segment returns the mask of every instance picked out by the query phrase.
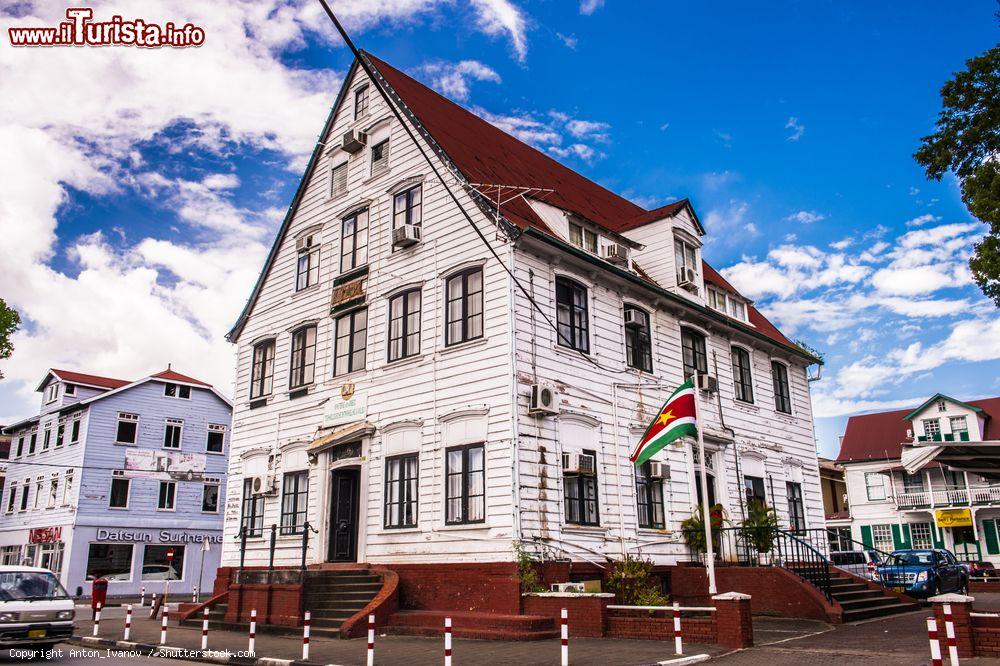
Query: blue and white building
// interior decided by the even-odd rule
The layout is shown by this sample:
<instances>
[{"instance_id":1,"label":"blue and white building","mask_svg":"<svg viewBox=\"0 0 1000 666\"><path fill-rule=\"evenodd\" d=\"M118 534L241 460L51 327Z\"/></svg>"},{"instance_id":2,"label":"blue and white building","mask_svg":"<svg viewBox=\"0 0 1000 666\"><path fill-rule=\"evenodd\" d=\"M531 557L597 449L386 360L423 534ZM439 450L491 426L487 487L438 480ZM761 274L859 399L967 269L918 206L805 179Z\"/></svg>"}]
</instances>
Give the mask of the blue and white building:
<instances>
[{"instance_id":1,"label":"blue and white building","mask_svg":"<svg viewBox=\"0 0 1000 666\"><path fill-rule=\"evenodd\" d=\"M0 564L28 564L52 569L71 594L89 596L93 579L103 577L109 581L108 596L135 596L145 587L148 595L162 593L165 580L170 580L170 592L190 594L195 586L211 585L220 557L232 412L231 402L212 386L169 369L133 382L55 369L49 370L36 389L43 395L40 413L3 429L12 438L6 485L0 498Z\"/></svg>"}]
</instances>

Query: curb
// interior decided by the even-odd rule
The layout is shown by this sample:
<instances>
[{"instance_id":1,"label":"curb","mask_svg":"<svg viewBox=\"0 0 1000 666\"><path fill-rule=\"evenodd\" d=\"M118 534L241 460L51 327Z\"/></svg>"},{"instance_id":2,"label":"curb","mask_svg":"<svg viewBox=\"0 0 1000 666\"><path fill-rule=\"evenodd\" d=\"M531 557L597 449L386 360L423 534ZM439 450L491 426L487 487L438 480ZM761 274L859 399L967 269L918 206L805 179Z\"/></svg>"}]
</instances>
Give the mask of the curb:
<instances>
[{"instance_id":1,"label":"curb","mask_svg":"<svg viewBox=\"0 0 1000 666\"><path fill-rule=\"evenodd\" d=\"M694 664L707 661L712 658L707 654L696 654L698 655L684 656L673 659L657 662L657 666L685 666L689 664Z\"/></svg>"},{"instance_id":2,"label":"curb","mask_svg":"<svg viewBox=\"0 0 1000 666\"><path fill-rule=\"evenodd\" d=\"M65 642L76 645L91 647L97 646L114 649L142 651L150 656L170 659L181 658L187 661L216 664L232 664L240 666L338 666L334 664L323 664L319 662L261 657L253 658L236 656L223 650L216 651L210 650L204 653L200 650L172 646L156 645L86 636L74 636Z\"/></svg>"}]
</instances>

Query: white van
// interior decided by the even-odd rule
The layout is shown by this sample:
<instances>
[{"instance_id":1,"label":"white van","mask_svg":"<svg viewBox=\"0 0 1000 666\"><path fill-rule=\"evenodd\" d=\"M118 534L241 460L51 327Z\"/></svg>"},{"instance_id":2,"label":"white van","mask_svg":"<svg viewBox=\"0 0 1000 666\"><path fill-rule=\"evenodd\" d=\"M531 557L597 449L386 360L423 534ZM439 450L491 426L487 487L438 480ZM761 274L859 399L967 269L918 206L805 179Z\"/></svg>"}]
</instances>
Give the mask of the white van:
<instances>
[{"instance_id":1,"label":"white van","mask_svg":"<svg viewBox=\"0 0 1000 666\"><path fill-rule=\"evenodd\" d=\"M44 568L7 565L0 567L0 648L23 647L37 647L44 648L71 637L73 631L74 603L53 573Z\"/></svg>"}]
</instances>

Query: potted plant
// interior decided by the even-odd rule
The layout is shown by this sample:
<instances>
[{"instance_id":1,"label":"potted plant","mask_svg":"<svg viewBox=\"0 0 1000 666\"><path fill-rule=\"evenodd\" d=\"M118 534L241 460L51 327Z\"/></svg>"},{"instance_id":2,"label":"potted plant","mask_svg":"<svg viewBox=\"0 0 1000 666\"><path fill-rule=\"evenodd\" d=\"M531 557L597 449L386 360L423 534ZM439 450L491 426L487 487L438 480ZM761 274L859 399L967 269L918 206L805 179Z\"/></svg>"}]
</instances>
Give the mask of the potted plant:
<instances>
[{"instance_id":1,"label":"potted plant","mask_svg":"<svg viewBox=\"0 0 1000 666\"><path fill-rule=\"evenodd\" d=\"M758 500L747 501L747 510L746 517L741 524L744 534L744 538L749 545L757 554L758 564L763 567L772 564L773 558L772 551L776 542L779 525L779 519L775 510L762 501Z\"/></svg>"},{"instance_id":2,"label":"potted plant","mask_svg":"<svg viewBox=\"0 0 1000 666\"><path fill-rule=\"evenodd\" d=\"M707 563L707 546L705 536L705 525L702 506L700 505L693 509L691 517L680 523L686 545L694 552L699 554L699 560L703 563ZM709 508L710 526L712 537L713 552L718 553L720 549L721 529L726 521L724 509L721 504L715 504Z\"/></svg>"}]
</instances>

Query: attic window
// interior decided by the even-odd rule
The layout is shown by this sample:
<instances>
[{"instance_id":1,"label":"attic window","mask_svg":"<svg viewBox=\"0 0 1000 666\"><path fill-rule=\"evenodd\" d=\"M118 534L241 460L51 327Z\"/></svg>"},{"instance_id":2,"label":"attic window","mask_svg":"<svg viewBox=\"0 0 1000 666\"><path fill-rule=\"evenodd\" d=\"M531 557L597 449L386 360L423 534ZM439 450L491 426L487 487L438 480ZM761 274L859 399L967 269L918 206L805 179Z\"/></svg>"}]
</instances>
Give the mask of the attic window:
<instances>
[{"instance_id":1,"label":"attic window","mask_svg":"<svg viewBox=\"0 0 1000 666\"><path fill-rule=\"evenodd\" d=\"M64 387L64 394L70 396L75 395L75 385L71 384L66 384Z\"/></svg>"},{"instance_id":2,"label":"attic window","mask_svg":"<svg viewBox=\"0 0 1000 666\"><path fill-rule=\"evenodd\" d=\"M46 403L50 403L55 401L58 396L59 382L52 382L46 389Z\"/></svg>"},{"instance_id":3,"label":"attic window","mask_svg":"<svg viewBox=\"0 0 1000 666\"><path fill-rule=\"evenodd\" d=\"M569 223L569 239L572 244L594 254L598 253L598 237L596 233L579 225L574 223Z\"/></svg>"},{"instance_id":4,"label":"attic window","mask_svg":"<svg viewBox=\"0 0 1000 666\"><path fill-rule=\"evenodd\" d=\"M693 244L679 238L675 237L674 242L677 282L678 286L683 287L692 291L697 291L697 285L699 273L697 258L697 249Z\"/></svg>"},{"instance_id":5,"label":"attic window","mask_svg":"<svg viewBox=\"0 0 1000 666\"><path fill-rule=\"evenodd\" d=\"M938 409L939 412L943 412L947 411L947 406L945 400L940 400L942 401L938 401L937 405Z\"/></svg>"},{"instance_id":6,"label":"attic window","mask_svg":"<svg viewBox=\"0 0 1000 666\"><path fill-rule=\"evenodd\" d=\"M746 312L746 303L733 295L714 288L708 288L707 300L709 307L740 321L746 321L747 317Z\"/></svg>"},{"instance_id":7,"label":"attic window","mask_svg":"<svg viewBox=\"0 0 1000 666\"><path fill-rule=\"evenodd\" d=\"M355 101L354 118L357 119L367 115L369 104L369 87L365 85L355 90Z\"/></svg>"},{"instance_id":8,"label":"attic window","mask_svg":"<svg viewBox=\"0 0 1000 666\"><path fill-rule=\"evenodd\" d=\"M166 383L164 386L164 396L168 397L184 399L190 399L190 386L174 384L172 383Z\"/></svg>"},{"instance_id":9,"label":"attic window","mask_svg":"<svg viewBox=\"0 0 1000 666\"><path fill-rule=\"evenodd\" d=\"M372 146L371 151L371 170L372 176L386 170L388 166L389 144L389 139L387 138Z\"/></svg>"}]
</instances>

